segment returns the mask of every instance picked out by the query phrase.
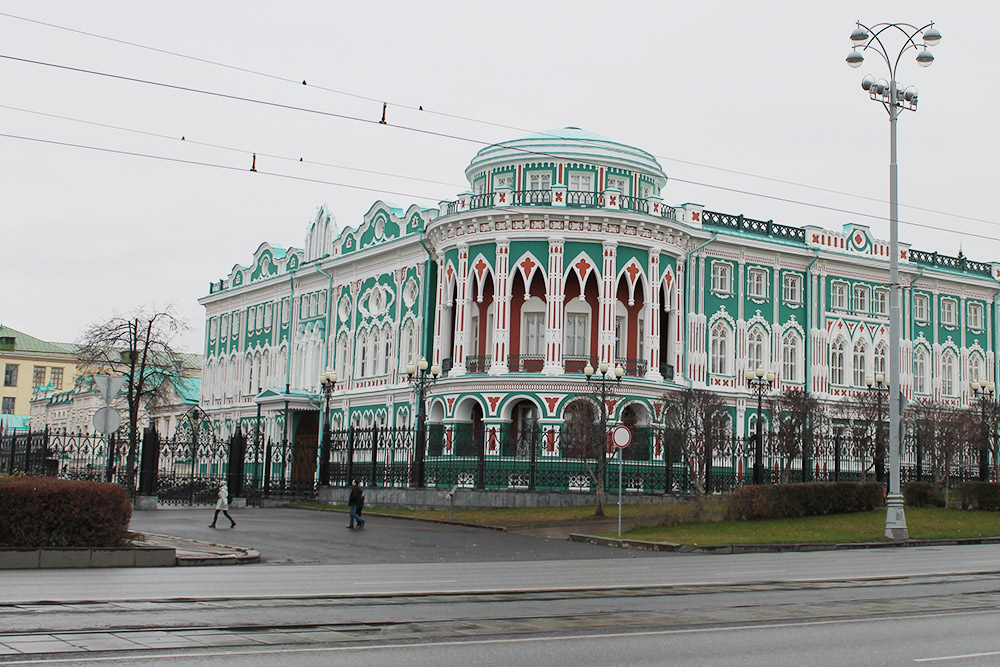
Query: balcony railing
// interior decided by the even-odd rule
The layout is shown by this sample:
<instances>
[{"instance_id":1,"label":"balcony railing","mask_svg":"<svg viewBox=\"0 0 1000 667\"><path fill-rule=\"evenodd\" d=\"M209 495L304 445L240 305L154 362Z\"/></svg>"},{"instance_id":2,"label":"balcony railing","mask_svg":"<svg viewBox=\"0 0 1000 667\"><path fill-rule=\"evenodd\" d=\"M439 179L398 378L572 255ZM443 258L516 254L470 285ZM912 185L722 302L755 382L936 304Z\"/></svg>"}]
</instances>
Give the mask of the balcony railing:
<instances>
[{"instance_id":1,"label":"balcony railing","mask_svg":"<svg viewBox=\"0 0 1000 667\"><path fill-rule=\"evenodd\" d=\"M470 355L466 357L466 369L469 374L479 374L488 372L490 366L492 362L492 355Z\"/></svg>"},{"instance_id":2,"label":"balcony railing","mask_svg":"<svg viewBox=\"0 0 1000 667\"><path fill-rule=\"evenodd\" d=\"M598 207L599 201L599 194L595 192L585 191L567 191L566 196L566 202L567 206L578 207L587 207L594 208Z\"/></svg>"},{"instance_id":3,"label":"balcony railing","mask_svg":"<svg viewBox=\"0 0 1000 667\"><path fill-rule=\"evenodd\" d=\"M666 205L660 202L653 206L648 199L634 196L622 195L606 196L602 192L570 190L556 196L553 189L539 190L500 191L467 195L461 199L446 203L446 215L453 215L471 211L511 205L518 206L552 206L554 202L564 202L567 208L609 208L644 213L674 221L678 220L677 208Z\"/></svg>"},{"instance_id":4,"label":"balcony railing","mask_svg":"<svg viewBox=\"0 0 1000 667\"><path fill-rule=\"evenodd\" d=\"M650 208L648 200L632 196L621 195L619 198L621 208L645 213L649 213Z\"/></svg>"},{"instance_id":5,"label":"balcony railing","mask_svg":"<svg viewBox=\"0 0 1000 667\"><path fill-rule=\"evenodd\" d=\"M597 368L599 364L598 358L585 355L564 355L564 373L583 373L584 369L589 362L592 367Z\"/></svg>"},{"instance_id":6,"label":"balcony railing","mask_svg":"<svg viewBox=\"0 0 1000 667\"><path fill-rule=\"evenodd\" d=\"M968 260L965 256L955 257L943 255L936 252L929 252L909 249L909 260L914 263L945 268L988 276L992 276L992 268L990 264Z\"/></svg>"},{"instance_id":7,"label":"balcony railing","mask_svg":"<svg viewBox=\"0 0 1000 667\"><path fill-rule=\"evenodd\" d=\"M516 372L541 372L544 365L544 355L538 354L519 354L517 355L510 355L509 360L509 370Z\"/></svg>"},{"instance_id":8,"label":"balcony railing","mask_svg":"<svg viewBox=\"0 0 1000 667\"><path fill-rule=\"evenodd\" d=\"M552 190L525 190L523 191L517 191L513 192L513 201L514 205L550 205L552 202Z\"/></svg>"},{"instance_id":9,"label":"balcony railing","mask_svg":"<svg viewBox=\"0 0 1000 667\"><path fill-rule=\"evenodd\" d=\"M622 366L626 376L636 377L640 377L644 376L648 367L648 363L646 360L630 358L616 358L615 363Z\"/></svg>"}]
</instances>

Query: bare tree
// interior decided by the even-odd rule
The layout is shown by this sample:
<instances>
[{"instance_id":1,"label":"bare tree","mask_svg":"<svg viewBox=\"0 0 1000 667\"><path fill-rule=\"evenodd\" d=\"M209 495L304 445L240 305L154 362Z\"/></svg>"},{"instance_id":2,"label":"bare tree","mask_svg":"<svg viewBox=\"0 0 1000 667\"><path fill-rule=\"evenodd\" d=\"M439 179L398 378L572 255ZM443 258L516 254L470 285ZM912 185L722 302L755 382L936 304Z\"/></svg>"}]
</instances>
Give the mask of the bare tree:
<instances>
[{"instance_id":1,"label":"bare tree","mask_svg":"<svg viewBox=\"0 0 1000 667\"><path fill-rule=\"evenodd\" d=\"M183 369L181 358L172 346L173 338L188 327L169 307L163 310L141 306L127 315L116 315L105 321L91 324L78 342L77 359L82 371L91 374L106 374L123 376L126 381L123 387L128 411L128 445L126 463L126 476L129 492L133 491L139 435L138 425L141 407L155 404L166 390L167 379L181 375Z\"/></svg>"},{"instance_id":2,"label":"bare tree","mask_svg":"<svg viewBox=\"0 0 1000 667\"><path fill-rule=\"evenodd\" d=\"M917 432L926 453L929 457L934 477L934 483L942 492L946 502L949 497L952 465L969 449L971 444L976 442L981 432L980 418L973 410L958 408L940 403L933 402L916 404L914 411Z\"/></svg>"},{"instance_id":3,"label":"bare tree","mask_svg":"<svg viewBox=\"0 0 1000 667\"><path fill-rule=\"evenodd\" d=\"M679 455L689 468L691 487L694 491L699 513L703 505L706 492L704 481L711 469L713 452L725 445L731 434L730 423L721 398L718 394L708 390L688 389L680 395L668 395L663 398L668 406L664 413L664 424L668 442L675 443Z\"/></svg>"},{"instance_id":4,"label":"bare tree","mask_svg":"<svg viewBox=\"0 0 1000 667\"><path fill-rule=\"evenodd\" d=\"M862 475L866 480L869 472L873 472L876 479L880 478L879 468L884 460L888 434L886 421L887 417L887 400L876 391L862 391L852 400L843 405L849 424L850 443L849 448L852 455L860 462Z\"/></svg>"},{"instance_id":5,"label":"bare tree","mask_svg":"<svg viewBox=\"0 0 1000 667\"><path fill-rule=\"evenodd\" d=\"M795 459L802 458L806 445L817 441L817 436L824 431L826 420L825 412L819 400L808 391L784 390L772 402L772 412L774 416L776 450L782 461L780 476L780 483L788 483L792 465Z\"/></svg>"}]
</instances>

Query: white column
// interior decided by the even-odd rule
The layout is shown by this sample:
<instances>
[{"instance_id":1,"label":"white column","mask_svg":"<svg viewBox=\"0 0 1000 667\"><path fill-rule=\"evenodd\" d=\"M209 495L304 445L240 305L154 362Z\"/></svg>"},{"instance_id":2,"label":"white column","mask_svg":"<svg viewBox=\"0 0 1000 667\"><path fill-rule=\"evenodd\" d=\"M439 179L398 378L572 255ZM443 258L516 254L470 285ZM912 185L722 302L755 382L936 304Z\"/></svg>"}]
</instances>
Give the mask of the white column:
<instances>
[{"instance_id":1,"label":"white column","mask_svg":"<svg viewBox=\"0 0 1000 667\"><path fill-rule=\"evenodd\" d=\"M564 372L563 363L564 318L564 240L560 238L550 238L549 243L547 292L546 296L547 312L547 328L545 334L545 361L542 372L547 375L559 375Z\"/></svg>"},{"instance_id":2,"label":"white column","mask_svg":"<svg viewBox=\"0 0 1000 667\"><path fill-rule=\"evenodd\" d=\"M494 375L504 374L508 372L507 356L509 351L510 303L511 299L509 282L509 240L496 241L495 275L496 279L494 302L495 306L492 359L489 374Z\"/></svg>"},{"instance_id":3,"label":"white column","mask_svg":"<svg viewBox=\"0 0 1000 667\"><path fill-rule=\"evenodd\" d=\"M616 253L617 244L613 242L604 242L603 247L602 274L602 282L599 303L599 362L607 362L612 369L615 364L615 319L616 283L615 279Z\"/></svg>"},{"instance_id":4,"label":"white column","mask_svg":"<svg viewBox=\"0 0 1000 667\"><path fill-rule=\"evenodd\" d=\"M464 244L459 244L458 251L457 301L454 307L454 325L453 348L452 354L453 365L449 373L450 378L466 374L465 362L467 322L470 310L470 297L468 293L468 247Z\"/></svg>"},{"instance_id":5,"label":"white column","mask_svg":"<svg viewBox=\"0 0 1000 667\"><path fill-rule=\"evenodd\" d=\"M646 327L645 338L646 359L648 366L645 377L655 381L662 381L662 376L659 369L660 361L660 304L659 300L660 272L660 255L658 250L651 248L649 259L648 282L650 294L646 301L645 312Z\"/></svg>"}]
</instances>

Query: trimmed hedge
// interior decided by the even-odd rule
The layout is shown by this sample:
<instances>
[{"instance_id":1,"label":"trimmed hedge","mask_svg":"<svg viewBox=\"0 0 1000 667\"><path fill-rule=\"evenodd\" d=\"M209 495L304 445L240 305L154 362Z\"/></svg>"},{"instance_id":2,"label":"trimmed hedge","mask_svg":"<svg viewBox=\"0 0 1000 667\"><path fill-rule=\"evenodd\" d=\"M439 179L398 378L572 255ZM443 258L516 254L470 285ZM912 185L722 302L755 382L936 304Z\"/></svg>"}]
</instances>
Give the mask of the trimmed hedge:
<instances>
[{"instance_id":1,"label":"trimmed hedge","mask_svg":"<svg viewBox=\"0 0 1000 667\"><path fill-rule=\"evenodd\" d=\"M857 512L871 510L883 505L883 486L876 482L840 482L836 483L814 483L750 486L735 490L728 509L728 518L738 520L785 518Z\"/></svg>"},{"instance_id":2,"label":"trimmed hedge","mask_svg":"<svg viewBox=\"0 0 1000 667\"><path fill-rule=\"evenodd\" d=\"M38 548L61 547L78 547L99 548L120 547L125 543L132 512L125 489L117 485L92 482L62 480L51 478L8 477L0 479L0 547Z\"/></svg>"},{"instance_id":3,"label":"trimmed hedge","mask_svg":"<svg viewBox=\"0 0 1000 667\"><path fill-rule=\"evenodd\" d=\"M904 502L905 506L918 507L932 506L937 507L945 507L945 500L942 492L931 483L921 482L909 482L902 485L902 494L904 498Z\"/></svg>"},{"instance_id":4,"label":"trimmed hedge","mask_svg":"<svg viewBox=\"0 0 1000 667\"><path fill-rule=\"evenodd\" d=\"M960 488L961 505L963 509L975 509L987 511L1000 511L1000 484L988 482L963 482Z\"/></svg>"}]
</instances>

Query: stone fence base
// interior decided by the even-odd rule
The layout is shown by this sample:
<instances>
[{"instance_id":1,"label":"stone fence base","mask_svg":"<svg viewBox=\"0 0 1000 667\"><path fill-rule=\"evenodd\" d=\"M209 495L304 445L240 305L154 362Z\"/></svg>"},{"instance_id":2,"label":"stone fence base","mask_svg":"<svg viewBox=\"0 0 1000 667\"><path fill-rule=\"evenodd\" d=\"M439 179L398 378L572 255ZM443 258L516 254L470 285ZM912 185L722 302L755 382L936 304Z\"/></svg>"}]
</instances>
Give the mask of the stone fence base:
<instances>
[{"instance_id":1,"label":"stone fence base","mask_svg":"<svg viewBox=\"0 0 1000 667\"><path fill-rule=\"evenodd\" d=\"M90 567L153 567L174 566L176 562L176 552L175 548L159 547L137 547L133 548L108 548L104 549L74 548L47 548L43 549L21 548L0 548L0 570L7 569L83 568Z\"/></svg>"},{"instance_id":2,"label":"stone fence base","mask_svg":"<svg viewBox=\"0 0 1000 667\"><path fill-rule=\"evenodd\" d=\"M594 493L577 492L508 490L484 490L464 488L447 489L435 488L399 488L365 487L364 491L366 505L388 508L429 509L448 509L452 507L464 509L585 506L596 504ZM330 504L346 504L351 490L346 487L319 487L317 501ZM685 499L671 496L640 494L631 493L622 495L622 504L657 503L671 503ZM605 506L617 504L617 493L606 493Z\"/></svg>"}]
</instances>

